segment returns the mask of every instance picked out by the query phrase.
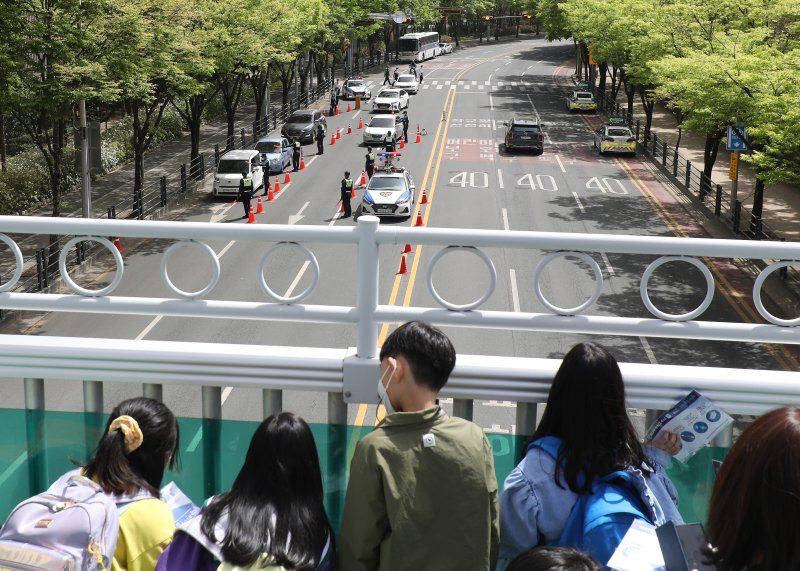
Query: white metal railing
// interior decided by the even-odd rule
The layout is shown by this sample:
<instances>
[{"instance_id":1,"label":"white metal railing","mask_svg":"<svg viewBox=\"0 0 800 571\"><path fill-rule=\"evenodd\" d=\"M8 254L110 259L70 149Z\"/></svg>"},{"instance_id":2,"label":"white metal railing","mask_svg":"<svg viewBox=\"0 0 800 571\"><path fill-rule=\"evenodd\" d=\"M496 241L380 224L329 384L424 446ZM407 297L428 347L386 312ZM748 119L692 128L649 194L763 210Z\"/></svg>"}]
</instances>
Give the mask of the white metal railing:
<instances>
[{"instance_id":1,"label":"white metal railing","mask_svg":"<svg viewBox=\"0 0 800 571\"><path fill-rule=\"evenodd\" d=\"M795 243L532 232L394 227L380 227L378 219L363 215L352 228L268 225L226 225L207 223L0 217L0 231L15 234L54 234L75 236L61 252L61 277L74 294L14 294L14 282L22 271L20 262L13 280L0 286L0 309L125 314L352 324L357 327L357 346L353 349L261 347L257 356L239 345L141 341L91 343L79 338L0 336L0 363L7 376L43 377L189 383L201 385L256 386L270 390L299 389L343 392L345 402L373 402L379 325L422 319L438 325L483 328L771 343L800 344L800 318L782 319L770 314L760 301L764 279L773 271L800 258L800 246ZM699 388L733 412L749 413L800 400L797 374L773 371L626 364L624 368L631 406L663 409L691 387ZM531 402L544 401L557 360L462 355L446 394L461 399L498 399ZM703 257L781 260L766 267L756 279L753 295L757 309L767 324L697 321L713 297L714 279ZM384 245L400 245L408 243L444 247L432 258L425 272L428 289L442 307L400 307L379 304L379 248ZM653 318L631 318L584 315L603 293L603 277L592 253L645 254L659 256L643 273L640 294ZM536 297L552 313L527 313L481 310L480 306L490 298L497 279L493 263L482 247L549 251L534 271ZM177 241L162 254L161 277L175 298L114 297L113 291L125 277L121 257L106 236L170 239ZM264 250L253 276L273 302L207 300L221 274L217 255L202 240L230 240L275 243ZM320 269L309 243L354 244L358 246L356 306L307 305L300 303L316 286ZM699 308L677 316L660 311L651 301L647 289L649 277L660 264L677 259L695 265L705 277L708 292ZM477 254L486 265L490 285L486 293L472 304L456 305L439 296L431 279L436 262L456 247ZM588 301L574 308L559 308L544 297L539 281L546 264L563 255L577 256L593 269L596 289ZM67 250L83 238L103 243L117 259L116 275L109 285L95 292L80 287L67 275ZM312 263L312 285L290 299L273 293L262 274L269 257L279 248L293 248ZM212 264L212 279L201 291L181 292L169 279L168 264L171 253L185 246L201 249ZM21 258L13 240L0 233L0 238Z\"/></svg>"}]
</instances>

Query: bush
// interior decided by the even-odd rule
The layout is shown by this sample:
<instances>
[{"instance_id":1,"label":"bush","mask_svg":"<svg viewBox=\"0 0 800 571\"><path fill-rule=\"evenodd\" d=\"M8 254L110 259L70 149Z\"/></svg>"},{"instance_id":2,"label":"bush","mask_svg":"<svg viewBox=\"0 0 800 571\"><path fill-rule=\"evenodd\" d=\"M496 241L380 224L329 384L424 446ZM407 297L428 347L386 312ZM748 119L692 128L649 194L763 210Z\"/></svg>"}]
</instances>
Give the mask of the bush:
<instances>
[{"instance_id":1,"label":"bush","mask_svg":"<svg viewBox=\"0 0 800 571\"><path fill-rule=\"evenodd\" d=\"M20 152L8 159L6 172L0 174L0 215L16 215L41 205L51 200L49 171L45 168L42 153L35 147L29 144ZM73 159L74 153L74 148L72 144L68 144L65 150L64 173L64 180L65 188L70 189L77 184L78 178Z\"/></svg>"}]
</instances>

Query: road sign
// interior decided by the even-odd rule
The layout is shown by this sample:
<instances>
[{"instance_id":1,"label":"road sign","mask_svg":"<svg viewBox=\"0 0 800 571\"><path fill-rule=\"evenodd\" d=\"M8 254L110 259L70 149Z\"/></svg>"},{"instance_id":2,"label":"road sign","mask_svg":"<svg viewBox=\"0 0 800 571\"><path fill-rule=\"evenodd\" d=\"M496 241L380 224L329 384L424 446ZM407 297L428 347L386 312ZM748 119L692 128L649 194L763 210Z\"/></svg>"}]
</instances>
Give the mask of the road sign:
<instances>
[{"instance_id":1,"label":"road sign","mask_svg":"<svg viewBox=\"0 0 800 571\"><path fill-rule=\"evenodd\" d=\"M747 151L747 146L744 139L737 134L737 130L744 137L746 137L745 126L736 126L736 128L732 127L727 127L726 148L729 151Z\"/></svg>"},{"instance_id":2,"label":"road sign","mask_svg":"<svg viewBox=\"0 0 800 571\"><path fill-rule=\"evenodd\" d=\"M729 175L729 180L737 180L738 176L739 152L731 152L730 158Z\"/></svg>"}]
</instances>

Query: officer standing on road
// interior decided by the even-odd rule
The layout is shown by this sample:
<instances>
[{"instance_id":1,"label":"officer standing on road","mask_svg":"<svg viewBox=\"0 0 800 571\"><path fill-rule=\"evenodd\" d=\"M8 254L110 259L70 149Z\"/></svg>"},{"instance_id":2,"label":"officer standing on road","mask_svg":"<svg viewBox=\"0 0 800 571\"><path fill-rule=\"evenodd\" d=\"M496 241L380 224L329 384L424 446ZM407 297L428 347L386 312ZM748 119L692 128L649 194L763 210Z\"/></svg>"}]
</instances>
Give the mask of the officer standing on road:
<instances>
[{"instance_id":1,"label":"officer standing on road","mask_svg":"<svg viewBox=\"0 0 800 571\"><path fill-rule=\"evenodd\" d=\"M322 123L318 123L317 127L316 134L315 134L318 152L316 153L319 155L324 154L324 143L325 131Z\"/></svg>"},{"instance_id":2,"label":"officer standing on road","mask_svg":"<svg viewBox=\"0 0 800 571\"><path fill-rule=\"evenodd\" d=\"M383 85L386 85L388 82L391 86L390 75L390 70L388 66L387 66L384 71L384 78Z\"/></svg>"},{"instance_id":3,"label":"officer standing on road","mask_svg":"<svg viewBox=\"0 0 800 571\"><path fill-rule=\"evenodd\" d=\"M387 131L387 133L384 137L384 145L386 152L394 152L394 136L392 131Z\"/></svg>"},{"instance_id":4,"label":"officer standing on road","mask_svg":"<svg viewBox=\"0 0 800 571\"><path fill-rule=\"evenodd\" d=\"M301 145L299 137L293 141L293 152L292 156L293 170L295 172L299 169L301 154Z\"/></svg>"},{"instance_id":5,"label":"officer standing on road","mask_svg":"<svg viewBox=\"0 0 800 571\"><path fill-rule=\"evenodd\" d=\"M409 72L413 74L416 80L417 78L417 69L416 62L412 61L409 66Z\"/></svg>"},{"instance_id":6,"label":"officer standing on road","mask_svg":"<svg viewBox=\"0 0 800 571\"><path fill-rule=\"evenodd\" d=\"M353 188L353 181L350 177L350 171L344 171L344 177L341 182L341 199L344 211L343 218L349 218L351 215L351 196Z\"/></svg>"},{"instance_id":7,"label":"officer standing on road","mask_svg":"<svg viewBox=\"0 0 800 571\"><path fill-rule=\"evenodd\" d=\"M330 103L329 116L333 116L335 112L335 109L338 104L338 97L335 91L333 90L332 90L330 98Z\"/></svg>"},{"instance_id":8,"label":"officer standing on road","mask_svg":"<svg viewBox=\"0 0 800 571\"><path fill-rule=\"evenodd\" d=\"M372 178L374 170L375 162L375 153L373 152L371 147L368 147L366 155L365 168L366 173L369 178Z\"/></svg>"},{"instance_id":9,"label":"officer standing on road","mask_svg":"<svg viewBox=\"0 0 800 571\"><path fill-rule=\"evenodd\" d=\"M419 68L419 82L420 84L423 83L423 72L424 74L422 67L424 66L420 65Z\"/></svg>"},{"instance_id":10,"label":"officer standing on road","mask_svg":"<svg viewBox=\"0 0 800 571\"><path fill-rule=\"evenodd\" d=\"M253 188L253 180L247 171L243 171L239 186L237 198L242 202L244 209L244 214L243 218L249 218Z\"/></svg>"},{"instance_id":11,"label":"officer standing on road","mask_svg":"<svg viewBox=\"0 0 800 571\"><path fill-rule=\"evenodd\" d=\"M403 129L403 134L405 143L409 142L408 136L409 120L407 113L407 111L404 111L404 114L401 120L402 121Z\"/></svg>"},{"instance_id":12,"label":"officer standing on road","mask_svg":"<svg viewBox=\"0 0 800 571\"><path fill-rule=\"evenodd\" d=\"M394 81L392 84L393 86L395 82L396 83L399 77L399 71L397 67L396 66L393 73Z\"/></svg>"}]
</instances>

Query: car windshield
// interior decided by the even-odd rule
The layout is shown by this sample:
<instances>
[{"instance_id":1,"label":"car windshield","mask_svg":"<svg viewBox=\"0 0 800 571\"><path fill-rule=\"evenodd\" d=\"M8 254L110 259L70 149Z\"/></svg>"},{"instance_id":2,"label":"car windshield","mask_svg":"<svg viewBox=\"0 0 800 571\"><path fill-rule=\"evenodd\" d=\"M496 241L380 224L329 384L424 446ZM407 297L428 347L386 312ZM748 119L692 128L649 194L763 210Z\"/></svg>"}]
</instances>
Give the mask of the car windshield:
<instances>
[{"instance_id":1,"label":"car windshield","mask_svg":"<svg viewBox=\"0 0 800 571\"><path fill-rule=\"evenodd\" d=\"M576 97L579 99L592 99L592 97L593 97L591 93L576 93Z\"/></svg>"},{"instance_id":2,"label":"car windshield","mask_svg":"<svg viewBox=\"0 0 800 571\"><path fill-rule=\"evenodd\" d=\"M268 142L261 141L256 144L256 149L261 153L281 153L281 143L272 141Z\"/></svg>"},{"instance_id":3,"label":"car windshield","mask_svg":"<svg viewBox=\"0 0 800 571\"><path fill-rule=\"evenodd\" d=\"M402 177L373 177L370 181L367 189L371 191L380 190L385 190L400 191L405 190L405 186Z\"/></svg>"},{"instance_id":4,"label":"car windshield","mask_svg":"<svg viewBox=\"0 0 800 571\"><path fill-rule=\"evenodd\" d=\"M391 117L374 117L368 126L370 127L383 128L390 128L394 127L395 123L395 119Z\"/></svg>"},{"instance_id":5,"label":"car windshield","mask_svg":"<svg viewBox=\"0 0 800 571\"><path fill-rule=\"evenodd\" d=\"M250 172L250 165L249 161L243 160L225 159L221 159L218 164L217 171L218 174L238 174L240 175L244 172Z\"/></svg>"},{"instance_id":6,"label":"car windshield","mask_svg":"<svg viewBox=\"0 0 800 571\"><path fill-rule=\"evenodd\" d=\"M293 123L305 123L305 124L313 122L313 115L310 113L295 113L290 116L288 122Z\"/></svg>"},{"instance_id":7,"label":"car windshield","mask_svg":"<svg viewBox=\"0 0 800 571\"><path fill-rule=\"evenodd\" d=\"M621 128L609 128L607 131L608 136L617 137L626 137L630 136L631 132L627 129Z\"/></svg>"},{"instance_id":8,"label":"car windshield","mask_svg":"<svg viewBox=\"0 0 800 571\"><path fill-rule=\"evenodd\" d=\"M363 81L348 81L347 86L350 87L363 87L364 85Z\"/></svg>"},{"instance_id":9,"label":"car windshield","mask_svg":"<svg viewBox=\"0 0 800 571\"><path fill-rule=\"evenodd\" d=\"M385 91L380 93L379 97L383 98L394 99L398 99L399 97L399 92L393 91Z\"/></svg>"},{"instance_id":10,"label":"car windshield","mask_svg":"<svg viewBox=\"0 0 800 571\"><path fill-rule=\"evenodd\" d=\"M405 83L410 83L414 81L415 81L414 76L412 75L400 75L398 79L398 82Z\"/></svg>"}]
</instances>

